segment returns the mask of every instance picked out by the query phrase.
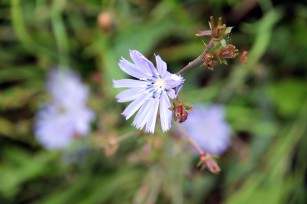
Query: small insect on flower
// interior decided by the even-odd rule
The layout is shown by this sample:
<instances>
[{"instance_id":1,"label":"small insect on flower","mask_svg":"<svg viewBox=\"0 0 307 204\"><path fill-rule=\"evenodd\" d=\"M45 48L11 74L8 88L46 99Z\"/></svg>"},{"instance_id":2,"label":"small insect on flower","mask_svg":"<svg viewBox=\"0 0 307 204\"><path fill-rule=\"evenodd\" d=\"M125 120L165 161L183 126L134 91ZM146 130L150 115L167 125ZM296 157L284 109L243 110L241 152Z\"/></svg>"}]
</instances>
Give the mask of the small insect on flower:
<instances>
[{"instance_id":1,"label":"small insect on flower","mask_svg":"<svg viewBox=\"0 0 307 204\"><path fill-rule=\"evenodd\" d=\"M127 120L135 113L138 111L132 124L134 126L138 129L143 129L146 124L146 132L154 133L158 109L160 109L160 117L162 130L165 132L169 130L171 126L171 120L173 116L172 111L168 109L172 106L169 98L173 99L177 97L178 92L179 92L184 80L181 76L167 72L167 64L161 59L159 55L155 55L156 61L156 69L151 61L150 61L139 52L135 50L130 50L130 56L133 62L132 63L123 58L119 62L118 64L121 69L128 74L136 78L137 79L129 79L113 80L113 84L115 88L128 88L117 95L116 97L119 103L132 101L122 113Z\"/></svg>"}]
</instances>

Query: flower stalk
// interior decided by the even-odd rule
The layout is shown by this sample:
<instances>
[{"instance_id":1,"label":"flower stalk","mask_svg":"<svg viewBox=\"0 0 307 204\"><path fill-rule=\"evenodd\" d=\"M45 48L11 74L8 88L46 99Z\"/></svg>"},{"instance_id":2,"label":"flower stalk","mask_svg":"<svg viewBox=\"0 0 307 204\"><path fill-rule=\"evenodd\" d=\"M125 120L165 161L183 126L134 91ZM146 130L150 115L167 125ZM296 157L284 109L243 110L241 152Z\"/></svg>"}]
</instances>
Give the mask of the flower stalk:
<instances>
[{"instance_id":1,"label":"flower stalk","mask_svg":"<svg viewBox=\"0 0 307 204\"><path fill-rule=\"evenodd\" d=\"M200 148L198 144L194 142L181 125L182 124L176 123L176 125L182 134L185 139L190 143L197 152L199 154L200 160L204 166L205 165L208 169L209 171L215 174L219 173L220 172L220 168L216 162L211 156L211 155L205 152Z\"/></svg>"},{"instance_id":2,"label":"flower stalk","mask_svg":"<svg viewBox=\"0 0 307 204\"><path fill-rule=\"evenodd\" d=\"M212 37L208 44L206 48L198 57L183 68L178 72L175 74L180 75L188 71L192 68L196 66L198 64L202 62L203 62L204 56L206 55L213 45L214 41L214 37L213 39Z\"/></svg>"}]
</instances>

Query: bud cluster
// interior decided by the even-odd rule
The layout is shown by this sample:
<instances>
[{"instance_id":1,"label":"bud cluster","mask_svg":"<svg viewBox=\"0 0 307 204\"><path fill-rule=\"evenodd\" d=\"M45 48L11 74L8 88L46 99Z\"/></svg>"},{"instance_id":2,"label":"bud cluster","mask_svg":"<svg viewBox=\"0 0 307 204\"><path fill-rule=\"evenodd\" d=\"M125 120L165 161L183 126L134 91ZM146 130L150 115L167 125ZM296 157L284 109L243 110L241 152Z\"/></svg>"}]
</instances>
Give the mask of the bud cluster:
<instances>
[{"instance_id":1,"label":"bud cluster","mask_svg":"<svg viewBox=\"0 0 307 204\"><path fill-rule=\"evenodd\" d=\"M233 27L227 27L225 23L224 25L222 22L222 18L220 17L216 23L214 19L211 15L209 23L210 29L211 30L203 30L196 34L196 36L209 36L214 42L212 46L204 56L203 59L203 65L204 65L209 68L207 69L213 70L214 66L219 62L223 64L227 65L227 59L238 57L239 51L235 46L231 44L227 44L225 38L231 31Z\"/></svg>"},{"instance_id":2,"label":"bud cluster","mask_svg":"<svg viewBox=\"0 0 307 204\"><path fill-rule=\"evenodd\" d=\"M223 64L227 65L227 63L226 59L234 58L239 54L238 51L234 45L230 44L229 44L225 47L221 46L221 47L215 50L214 50L210 53L208 53L205 55L203 60L204 62L203 64L209 68L207 69L213 70L213 68L216 64L218 60L221 64Z\"/></svg>"}]
</instances>

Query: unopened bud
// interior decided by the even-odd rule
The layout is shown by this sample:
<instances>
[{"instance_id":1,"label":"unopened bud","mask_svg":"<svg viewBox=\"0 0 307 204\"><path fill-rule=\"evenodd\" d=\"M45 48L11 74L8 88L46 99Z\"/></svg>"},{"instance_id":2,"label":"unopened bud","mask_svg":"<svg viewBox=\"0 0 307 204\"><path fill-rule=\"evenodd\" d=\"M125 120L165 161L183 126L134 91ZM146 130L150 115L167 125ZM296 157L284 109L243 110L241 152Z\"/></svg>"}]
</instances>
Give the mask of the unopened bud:
<instances>
[{"instance_id":1,"label":"unopened bud","mask_svg":"<svg viewBox=\"0 0 307 204\"><path fill-rule=\"evenodd\" d=\"M224 36L224 34L226 30L226 25L224 24L221 26L217 26L216 29L215 28L212 32L212 37L216 40L222 40Z\"/></svg>"},{"instance_id":2,"label":"unopened bud","mask_svg":"<svg viewBox=\"0 0 307 204\"><path fill-rule=\"evenodd\" d=\"M200 158L202 162L203 162L210 172L216 174L220 172L221 170L217 163L209 154L205 153L204 153L200 155Z\"/></svg>"},{"instance_id":3,"label":"unopened bud","mask_svg":"<svg viewBox=\"0 0 307 204\"><path fill-rule=\"evenodd\" d=\"M215 174L219 173L221 171L220 168L216 162L216 161L211 158L209 159L207 159L204 161L206 166L210 172L214 173Z\"/></svg>"},{"instance_id":4,"label":"unopened bud","mask_svg":"<svg viewBox=\"0 0 307 204\"><path fill-rule=\"evenodd\" d=\"M248 53L245 49L242 53L242 55L240 59L240 60L242 63L246 63L247 61L247 55Z\"/></svg>"},{"instance_id":5,"label":"unopened bud","mask_svg":"<svg viewBox=\"0 0 307 204\"><path fill-rule=\"evenodd\" d=\"M113 18L111 12L105 11L100 13L97 19L97 21L99 28L101 28L105 33L106 31L106 33L111 31L113 24Z\"/></svg>"},{"instance_id":6,"label":"unopened bud","mask_svg":"<svg viewBox=\"0 0 307 204\"><path fill-rule=\"evenodd\" d=\"M236 47L234 45L228 44L225 48L221 49L221 50L218 55L219 58L235 58L238 54L238 49L236 49Z\"/></svg>"},{"instance_id":7,"label":"unopened bud","mask_svg":"<svg viewBox=\"0 0 307 204\"><path fill-rule=\"evenodd\" d=\"M222 22L222 18L220 17L219 16L217 23L214 19L212 15L209 22L210 30L204 30L197 33L196 36L210 36L215 40L219 41L223 39L225 35L230 33L232 28L233 27L227 27L225 23L224 25Z\"/></svg>"},{"instance_id":8,"label":"unopened bud","mask_svg":"<svg viewBox=\"0 0 307 204\"><path fill-rule=\"evenodd\" d=\"M107 138L107 144L104 149L104 151L107 157L110 157L114 155L117 151L119 147L119 143L117 137L114 135L112 135Z\"/></svg>"},{"instance_id":9,"label":"unopened bud","mask_svg":"<svg viewBox=\"0 0 307 204\"><path fill-rule=\"evenodd\" d=\"M188 117L188 113L185 108L183 103L178 103L180 104L175 105L175 110L174 108L175 113L175 117L179 120L179 123L181 123L185 121Z\"/></svg>"},{"instance_id":10,"label":"unopened bud","mask_svg":"<svg viewBox=\"0 0 307 204\"><path fill-rule=\"evenodd\" d=\"M208 67L208 69L213 70L214 65L216 64L216 60L215 60L213 55L208 53L204 56L204 65Z\"/></svg>"}]
</instances>

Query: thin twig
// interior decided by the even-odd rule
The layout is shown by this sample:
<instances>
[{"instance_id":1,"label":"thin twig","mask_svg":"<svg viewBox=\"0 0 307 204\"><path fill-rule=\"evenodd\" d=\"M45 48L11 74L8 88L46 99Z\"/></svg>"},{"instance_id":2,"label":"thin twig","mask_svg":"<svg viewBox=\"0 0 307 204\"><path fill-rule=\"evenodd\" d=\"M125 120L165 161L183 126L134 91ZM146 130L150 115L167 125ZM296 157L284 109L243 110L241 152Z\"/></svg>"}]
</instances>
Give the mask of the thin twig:
<instances>
[{"instance_id":1,"label":"thin twig","mask_svg":"<svg viewBox=\"0 0 307 204\"><path fill-rule=\"evenodd\" d=\"M177 71L177 75L182 74L189 70L195 66L202 61L207 52L210 50L213 44L214 40L212 37L208 44L206 48L198 57L183 68L178 72Z\"/></svg>"},{"instance_id":2,"label":"thin twig","mask_svg":"<svg viewBox=\"0 0 307 204\"><path fill-rule=\"evenodd\" d=\"M205 153L190 137L184 129L181 124L177 123L174 124L178 127L178 128L184 137L184 139L185 137L188 141L198 153L200 155L204 155Z\"/></svg>"},{"instance_id":3,"label":"thin twig","mask_svg":"<svg viewBox=\"0 0 307 204\"><path fill-rule=\"evenodd\" d=\"M211 155L206 152L203 151L190 137L184 129L179 123L175 123L176 125L182 133L183 137L185 137L188 141L194 148L197 151L202 162L208 169L211 172L215 174L219 173L221 170L217 163L216 162L211 156Z\"/></svg>"}]
</instances>

